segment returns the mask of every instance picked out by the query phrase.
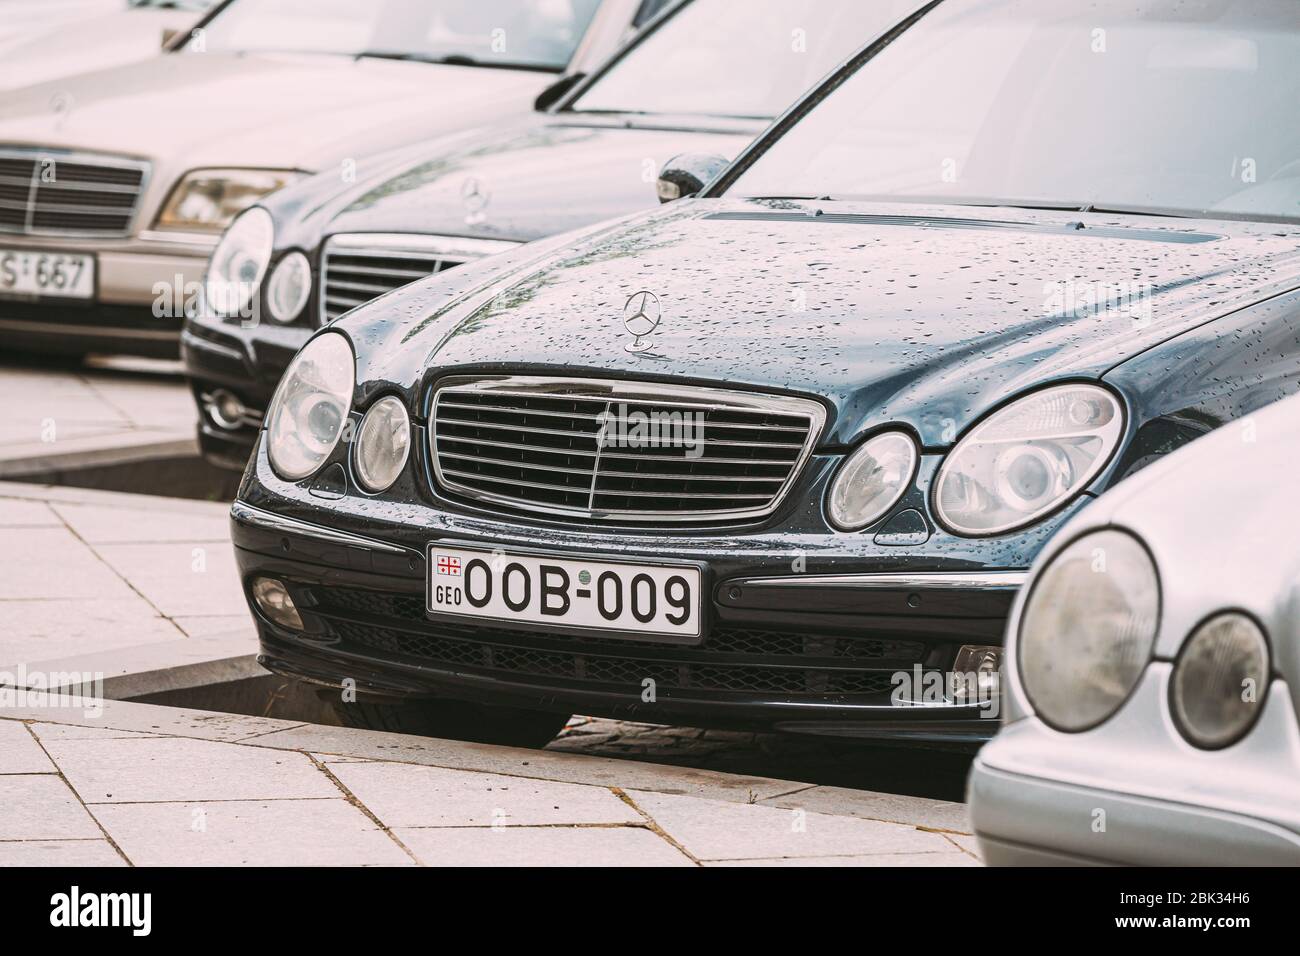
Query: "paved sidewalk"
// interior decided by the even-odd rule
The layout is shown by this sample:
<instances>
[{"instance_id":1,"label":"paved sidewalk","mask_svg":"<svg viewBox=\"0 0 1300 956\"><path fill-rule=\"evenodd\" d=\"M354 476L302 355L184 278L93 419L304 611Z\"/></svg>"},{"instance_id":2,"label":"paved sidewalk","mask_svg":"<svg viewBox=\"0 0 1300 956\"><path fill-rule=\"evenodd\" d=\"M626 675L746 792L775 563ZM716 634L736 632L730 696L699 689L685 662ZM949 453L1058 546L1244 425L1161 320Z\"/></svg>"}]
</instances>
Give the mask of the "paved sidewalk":
<instances>
[{"instance_id":1,"label":"paved sidewalk","mask_svg":"<svg viewBox=\"0 0 1300 956\"><path fill-rule=\"evenodd\" d=\"M108 654L106 675L143 664L139 654L173 642L241 641L252 654L255 636L239 586L228 529L228 504L0 482L0 669L97 654ZM168 654L192 654L197 647L171 649Z\"/></svg>"},{"instance_id":2,"label":"paved sidewalk","mask_svg":"<svg viewBox=\"0 0 1300 956\"><path fill-rule=\"evenodd\" d=\"M0 709L0 865L699 865L978 865L963 806L957 804L618 760L489 746L110 701L97 714L39 699Z\"/></svg>"},{"instance_id":3,"label":"paved sidewalk","mask_svg":"<svg viewBox=\"0 0 1300 956\"><path fill-rule=\"evenodd\" d=\"M7 412L0 424L0 477L20 477L51 472L70 467L84 467L195 453L195 427L197 413L177 363L112 360L77 368L18 364L0 359L0 404Z\"/></svg>"}]
</instances>

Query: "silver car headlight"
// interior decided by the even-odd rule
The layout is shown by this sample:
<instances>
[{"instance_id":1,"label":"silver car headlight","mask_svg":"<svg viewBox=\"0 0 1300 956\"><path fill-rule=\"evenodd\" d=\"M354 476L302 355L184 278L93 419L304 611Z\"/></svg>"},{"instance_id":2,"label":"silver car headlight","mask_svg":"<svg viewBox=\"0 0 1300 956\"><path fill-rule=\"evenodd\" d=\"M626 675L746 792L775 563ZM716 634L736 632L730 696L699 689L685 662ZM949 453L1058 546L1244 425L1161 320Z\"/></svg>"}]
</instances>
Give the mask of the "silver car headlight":
<instances>
[{"instance_id":1,"label":"silver car headlight","mask_svg":"<svg viewBox=\"0 0 1300 956\"><path fill-rule=\"evenodd\" d=\"M983 421L958 443L939 470L935 495L936 515L949 530L961 535L978 536L1002 533L1028 526L1069 501L1100 472L1114 454L1123 432L1123 408L1114 394L1099 386L1080 384L1049 387L1013 402Z\"/></svg>"},{"instance_id":2,"label":"silver car headlight","mask_svg":"<svg viewBox=\"0 0 1300 956\"><path fill-rule=\"evenodd\" d=\"M1145 548L1131 534L1106 529L1079 538L1055 556L1038 575L1022 611L1016 649L1021 683L1037 715L1055 729L1071 732L1086 730L1107 720L1131 693L1150 657L1158 629L1160 602L1159 575Z\"/></svg>"},{"instance_id":3,"label":"silver car headlight","mask_svg":"<svg viewBox=\"0 0 1300 956\"><path fill-rule=\"evenodd\" d=\"M236 216L265 196L281 188L301 175L291 170L223 169L200 169L187 173L170 194L156 221L157 228L208 231L220 230L231 223Z\"/></svg>"},{"instance_id":4,"label":"silver car headlight","mask_svg":"<svg viewBox=\"0 0 1300 956\"><path fill-rule=\"evenodd\" d=\"M846 531L856 531L868 526L881 518L896 504L912 483L916 471L918 456L916 445L909 436L901 432L885 432L870 439L848 457L835 476L828 493L827 504L830 521L836 528Z\"/></svg>"},{"instance_id":5,"label":"silver car headlight","mask_svg":"<svg viewBox=\"0 0 1300 956\"><path fill-rule=\"evenodd\" d=\"M222 317L250 314L246 310L255 297L271 257L274 235L274 224L269 212L259 206L246 211L235 220L221 237L210 258L204 284L205 306L215 314Z\"/></svg>"},{"instance_id":6,"label":"silver car headlight","mask_svg":"<svg viewBox=\"0 0 1300 956\"><path fill-rule=\"evenodd\" d=\"M293 359L279 386L268 418L267 437L269 462L282 479L297 481L315 473L333 452L344 430L355 384L355 358L349 341L342 334L328 333L311 340Z\"/></svg>"},{"instance_id":7,"label":"silver car headlight","mask_svg":"<svg viewBox=\"0 0 1300 956\"><path fill-rule=\"evenodd\" d=\"M405 466L410 446L410 423L405 407L399 399L390 396L379 400L367 412L358 431L354 449L357 479L364 489L373 493L382 492L392 485Z\"/></svg>"},{"instance_id":8,"label":"silver car headlight","mask_svg":"<svg viewBox=\"0 0 1300 956\"><path fill-rule=\"evenodd\" d=\"M292 251L283 257L272 272L267 284L266 297L268 311L272 319L280 323L288 323L298 316L307 302L311 288L311 269L307 258L301 251Z\"/></svg>"},{"instance_id":9,"label":"silver car headlight","mask_svg":"<svg viewBox=\"0 0 1300 956\"><path fill-rule=\"evenodd\" d=\"M1170 691L1170 702L1177 726L1187 740L1198 747L1216 749L1228 746L1244 736L1258 717L1269 681L1270 661L1267 641L1262 630L1249 616L1236 612L1227 612L1216 616L1200 625L1185 642L1175 663Z\"/></svg>"}]
</instances>

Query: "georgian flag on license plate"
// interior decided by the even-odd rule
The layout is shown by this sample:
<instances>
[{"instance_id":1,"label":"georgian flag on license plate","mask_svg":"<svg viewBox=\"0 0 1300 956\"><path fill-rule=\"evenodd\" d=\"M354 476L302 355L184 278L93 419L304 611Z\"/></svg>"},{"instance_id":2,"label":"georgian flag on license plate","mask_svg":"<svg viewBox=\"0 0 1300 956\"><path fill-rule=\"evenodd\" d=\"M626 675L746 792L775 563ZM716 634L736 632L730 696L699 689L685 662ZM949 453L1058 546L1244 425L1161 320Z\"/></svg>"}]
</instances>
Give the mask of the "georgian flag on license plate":
<instances>
[{"instance_id":1,"label":"georgian flag on license plate","mask_svg":"<svg viewBox=\"0 0 1300 956\"><path fill-rule=\"evenodd\" d=\"M437 573L441 575L456 576L460 576L461 572L461 559L458 557L438 554L436 561Z\"/></svg>"}]
</instances>

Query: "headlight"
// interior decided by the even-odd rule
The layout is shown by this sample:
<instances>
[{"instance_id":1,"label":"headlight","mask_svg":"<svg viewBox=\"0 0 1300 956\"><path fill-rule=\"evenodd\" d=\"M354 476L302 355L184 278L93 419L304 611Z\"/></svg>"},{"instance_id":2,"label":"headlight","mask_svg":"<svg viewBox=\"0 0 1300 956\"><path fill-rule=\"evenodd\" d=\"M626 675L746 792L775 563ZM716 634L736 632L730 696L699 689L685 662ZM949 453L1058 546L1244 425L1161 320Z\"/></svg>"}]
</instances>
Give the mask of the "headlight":
<instances>
[{"instance_id":1,"label":"headlight","mask_svg":"<svg viewBox=\"0 0 1300 956\"><path fill-rule=\"evenodd\" d=\"M1160 602L1158 574L1145 549L1131 535L1110 529L1083 536L1059 553L1039 575L1023 609L1018 638L1018 661L1022 685L1039 717L1056 729L1073 732L1089 729L1110 717L1133 690L1150 656L1157 632Z\"/></svg>"},{"instance_id":2,"label":"headlight","mask_svg":"<svg viewBox=\"0 0 1300 956\"><path fill-rule=\"evenodd\" d=\"M1270 666L1267 642L1261 629L1252 619L1240 613L1228 612L1205 621L1186 641L1175 664L1171 687L1171 708L1183 736L1196 746L1209 749L1226 747L1246 734L1258 716L1268 683Z\"/></svg>"},{"instance_id":3,"label":"headlight","mask_svg":"<svg viewBox=\"0 0 1300 956\"><path fill-rule=\"evenodd\" d=\"M274 225L270 213L261 208L253 208L240 215L223 234L209 261L204 287L205 304L218 316L233 316L243 314L256 295L272 252Z\"/></svg>"},{"instance_id":4,"label":"headlight","mask_svg":"<svg viewBox=\"0 0 1300 956\"><path fill-rule=\"evenodd\" d=\"M271 465L282 479L297 481L316 472L337 446L347 418L355 381L355 360L351 346L343 334L322 334L308 343L294 358L281 381L270 413L268 429L268 453Z\"/></svg>"},{"instance_id":5,"label":"headlight","mask_svg":"<svg viewBox=\"0 0 1300 956\"><path fill-rule=\"evenodd\" d=\"M1118 400L1107 390L1093 385L1067 385L1048 388L1015 401L992 415L958 443L940 469L935 496L936 514L944 525L957 534L978 536L1000 533L1027 526L1065 503L1102 470L1115 450L1123 430L1123 410Z\"/></svg>"},{"instance_id":6,"label":"headlight","mask_svg":"<svg viewBox=\"0 0 1300 956\"><path fill-rule=\"evenodd\" d=\"M267 285L267 305L271 318L280 323L288 323L298 315L306 304L311 288L311 272L309 262L303 253L295 251L284 256L273 271Z\"/></svg>"},{"instance_id":7,"label":"headlight","mask_svg":"<svg viewBox=\"0 0 1300 956\"><path fill-rule=\"evenodd\" d=\"M188 172L173 190L156 221L156 227L210 231L222 229L241 212L254 204L262 197L283 187L298 176L297 172L284 170L206 169Z\"/></svg>"},{"instance_id":8,"label":"headlight","mask_svg":"<svg viewBox=\"0 0 1300 956\"><path fill-rule=\"evenodd\" d=\"M832 483L828 496L828 510L831 523L840 530L855 531L868 526L883 517L898 501L912 483L918 459L917 449L911 438L901 432L890 432L875 436L866 442L845 461Z\"/></svg>"},{"instance_id":9,"label":"headlight","mask_svg":"<svg viewBox=\"0 0 1300 956\"><path fill-rule=\"evenodd\" d=\"M407 413L401 401L394 397L386 397L375 403L365 415L355 442L355 464L358 481L368 492L377 493L387 489L397 478L406 462L410 444L410 427Z\"/></svg>"}]
</instances>

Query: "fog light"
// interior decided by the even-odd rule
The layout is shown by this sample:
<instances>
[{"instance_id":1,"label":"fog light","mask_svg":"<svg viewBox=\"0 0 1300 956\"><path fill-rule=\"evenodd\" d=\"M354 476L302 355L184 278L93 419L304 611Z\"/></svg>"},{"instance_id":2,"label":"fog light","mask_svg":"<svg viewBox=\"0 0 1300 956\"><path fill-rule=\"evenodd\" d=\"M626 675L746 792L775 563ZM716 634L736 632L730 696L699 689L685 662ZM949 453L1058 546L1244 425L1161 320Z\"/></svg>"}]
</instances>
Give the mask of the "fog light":
<instances>
[{"instance_id":1,"label":"fog light","mask_svg":"<svg viewBox=\"0 0 1300 956\"><path fill-rule=\"evenodd\" d=\"M953 701L959 703L973 703L990 701L999 693L1000 673L1003 649L999 646L963 645L959 649L951 669L952 673Z\"/></svg>"},{"instance_id":2,"label":"fog light","mask_svg":"<svg viewBox=\"0 0 1300 956\"><path fill-rule=\"evenodd\" d=\"M252 587L253 597L258 607L266 617L275 623L296 630L303 630L303 622L285 585L278 580L262 577L254 580Z\"/></svg>"},{"instance_id":3,"label":"fog light","mask_svg":"<svg viewBox=\"0 0 1300 956\"><path fill-rule=\"evenodd\" d=\"M247 411L242 401L234 394L224 389L219 389L208 395L206 407L210 418L220 427L227 430L234 430L243 424Z\"/></svg>"}]
</instances>

